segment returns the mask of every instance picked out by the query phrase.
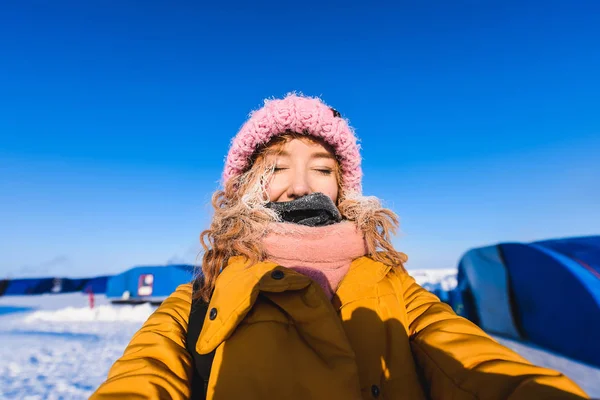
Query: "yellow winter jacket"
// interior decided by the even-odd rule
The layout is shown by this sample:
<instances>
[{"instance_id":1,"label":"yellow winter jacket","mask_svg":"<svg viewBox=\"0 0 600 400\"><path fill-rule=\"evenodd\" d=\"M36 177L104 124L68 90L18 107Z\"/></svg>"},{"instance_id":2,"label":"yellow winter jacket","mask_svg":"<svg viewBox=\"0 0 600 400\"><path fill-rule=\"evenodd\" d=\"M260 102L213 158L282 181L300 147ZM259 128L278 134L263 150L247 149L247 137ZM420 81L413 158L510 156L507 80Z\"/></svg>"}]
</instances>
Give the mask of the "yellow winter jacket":
<instances>
[{"instance_id":1,"label":"yellow winter jacket","mask_svg":"<svg viewBox=\"0 0 600 400\"><path fill-rule=\"evenodd\" d=\"M216 350L208 387L207 399L423 399L576 399L587 398L585 393L569 379L556 371L534 366L517 354L499 344L470 322L458 316L437 298L419 286L409 275L366 257L356 259L340 285L333 300L329 300L319 286L308 277L270 262L262 262L247 268L240 257L232 258L219 277L209 306L214 318L207 317L195 348L201 355ZM188 284L179 287L153 314L135 335L122 356L111 368L106 382L92 395L91 399L187 399L190 395L190 384L193 372L192 359L186 348L186 334L191 304L192 285Z\"/></svg>"}]
</instances>

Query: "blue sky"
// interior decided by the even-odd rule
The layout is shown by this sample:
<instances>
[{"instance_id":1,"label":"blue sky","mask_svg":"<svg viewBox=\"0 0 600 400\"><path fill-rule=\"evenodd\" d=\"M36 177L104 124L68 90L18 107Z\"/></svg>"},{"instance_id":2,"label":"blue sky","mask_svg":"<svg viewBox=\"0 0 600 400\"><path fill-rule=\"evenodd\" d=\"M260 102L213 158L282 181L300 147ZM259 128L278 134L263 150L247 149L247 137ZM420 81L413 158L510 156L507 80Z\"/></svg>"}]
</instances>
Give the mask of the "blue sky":
<instances>
[{"instance_id":1,"label":"blue sky","mask_svg":"<svg viewBox=\"0 0 600 400\"><path fill-rule=\"evenodd\" d=\"M266 98L294 91L320 96L350 120L363 144L365 194L380 196L402 219L402 231L393 243L409 255L408 268L454 267L461 254L471 247L505 241L521 241L600 233L600 58L597 2L428 1L366 6L364 2L262 2L252 6L231 2L201 7L197 2L6 1L0 5L0 276L39 275L47 272L77 276L119 271L137 264L160 264L172 261L193 261L198 250L198 235L211 218L210 195L217 187L228 144L249 113Z\"/></svg>"}]
</instances>

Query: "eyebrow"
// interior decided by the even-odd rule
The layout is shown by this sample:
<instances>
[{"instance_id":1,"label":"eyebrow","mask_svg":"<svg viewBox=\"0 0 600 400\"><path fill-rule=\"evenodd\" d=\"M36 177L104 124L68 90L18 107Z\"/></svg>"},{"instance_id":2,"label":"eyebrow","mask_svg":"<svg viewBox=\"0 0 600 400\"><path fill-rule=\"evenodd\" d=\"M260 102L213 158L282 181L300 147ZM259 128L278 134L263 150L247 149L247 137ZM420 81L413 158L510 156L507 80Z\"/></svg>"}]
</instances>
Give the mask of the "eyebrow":
<instances>
[{"instance_id":1,"label":"eyebrow","mask_svg":"<svg viewBox=\"0 0 600 400\"><path fill-rule=\"evenodd\" d=\"M320 158L334 159L335 161L335 157L330 153L326 152L319 152L311 155L311 158L317 159Z\"/></svg>"},{"instance_id":2,"label":"eyebrow","mask_svg":"<svg viewBox=\"0 0 600 400\"><path fill-rule=\"evenodd\" d=\"M314 159L318 159L322 158L331 159L335 160L335 155L334 157L331 153L325 152L319 152L311 154L311 158ZM285 157L290 157L290 153L286 151L279 151L281 152L271 153L274 155Z\"/></svg>"}]
</instances>

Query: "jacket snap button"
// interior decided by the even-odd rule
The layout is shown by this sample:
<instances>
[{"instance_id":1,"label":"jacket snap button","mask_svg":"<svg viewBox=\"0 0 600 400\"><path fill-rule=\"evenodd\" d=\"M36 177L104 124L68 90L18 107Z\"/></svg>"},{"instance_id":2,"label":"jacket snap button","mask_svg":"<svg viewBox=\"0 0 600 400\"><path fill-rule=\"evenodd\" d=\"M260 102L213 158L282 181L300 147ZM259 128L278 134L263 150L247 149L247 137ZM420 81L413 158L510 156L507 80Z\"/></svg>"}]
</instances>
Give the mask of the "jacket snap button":
<instances>
[{"instance_id":1,"label":"jacket snap button","mask_svg":"<svg viewBox=\"0 0 600 400\"><path fill-rule=\"evenodd\" d=\"M271 273L271 277L276 280L280 280L283 279L284 275L284 272L280 270L276 270Z\"/></svg>"},{"instance_id":2,"label":"jacket snap button","mask_svg":"<svg viewBox=\"0 0 600 400\"><path fill-rule=\"evenodd\" d=\"M212 308L210 311L209 318L211 320L215 320L217 316L217 310L216 308Z\"/></svg>"},{"instance_id":3,"label":"jacket snap button","mask_svg":"<svg viewBox=\"0 0 600 400\"><path fill-rule=\"evenodd\" d=\"M373 397L378 398L380 394L380 390L378 386L377 385L373 385L371 388L371 390Z\"/></svg>"}]
</instances>

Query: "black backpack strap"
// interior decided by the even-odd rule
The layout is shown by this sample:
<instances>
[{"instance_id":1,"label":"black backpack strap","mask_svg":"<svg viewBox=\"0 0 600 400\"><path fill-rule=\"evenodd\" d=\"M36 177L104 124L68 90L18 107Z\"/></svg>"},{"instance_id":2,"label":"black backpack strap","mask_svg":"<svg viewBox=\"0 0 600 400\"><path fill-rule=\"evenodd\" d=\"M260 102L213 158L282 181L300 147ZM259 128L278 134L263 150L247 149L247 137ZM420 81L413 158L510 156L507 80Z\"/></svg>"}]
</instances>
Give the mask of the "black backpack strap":
<instances>
[{"instance_id":1,"label":"black backpack strap","mask_svg":"<svg viewBox=\"0 0 600 400\"><path fill-rule=\"evenodd\" d=\"M191 385L191 399L206 399L208 383L214 357L215 351L205 355L201 355L196 352L196 346L208 309L208 303L199 298L193 299L189 318L186 345L187 350L191 354L194 368ZM196 280L193 285L193 293L197 292L203 283Z\"/></svg>"}]
</instances>

